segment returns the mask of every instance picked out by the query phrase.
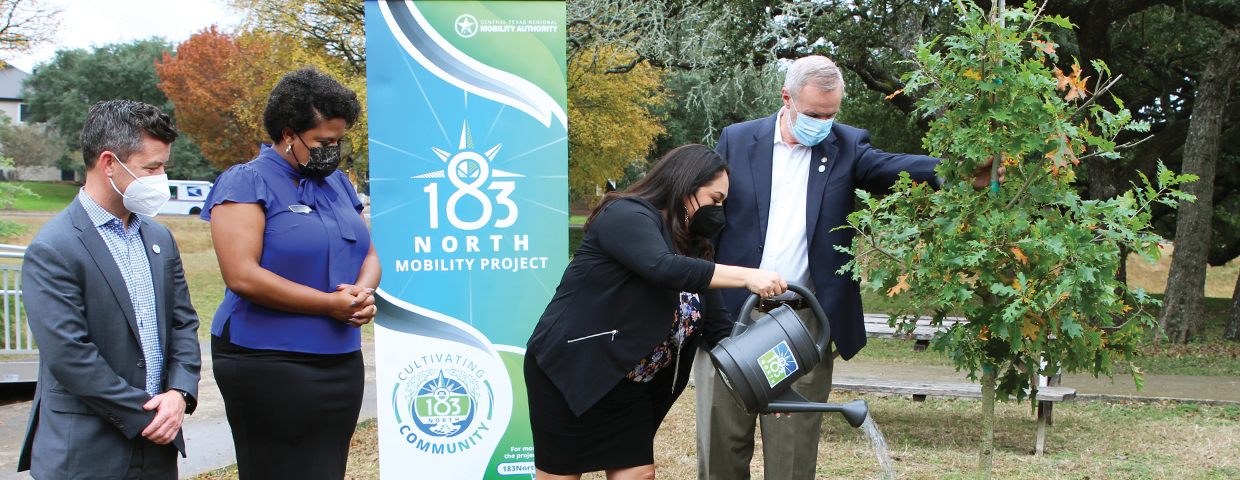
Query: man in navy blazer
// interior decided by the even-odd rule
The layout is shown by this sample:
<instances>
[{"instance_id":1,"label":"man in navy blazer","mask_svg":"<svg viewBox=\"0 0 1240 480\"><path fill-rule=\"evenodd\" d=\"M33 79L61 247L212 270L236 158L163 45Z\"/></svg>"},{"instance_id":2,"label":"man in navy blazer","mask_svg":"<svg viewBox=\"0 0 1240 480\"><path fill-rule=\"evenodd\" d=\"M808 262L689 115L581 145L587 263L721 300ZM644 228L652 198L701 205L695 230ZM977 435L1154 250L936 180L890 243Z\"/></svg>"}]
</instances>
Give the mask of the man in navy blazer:
<instances>
[{"instance_id":1,"label":"man in navy blazer","mask_svg":"<svg viewBox=\"0 0 1240 480\"><path fill-rule=\"evenodd\" d=\"M905 171L916 181L940 184L935 172L939 159L927 156L885 153L872 147L868 131L833 122L844 95L843 79L837 66L824 56L800 58L790 66L782 93L784 107L770 117L732 125L722 131L716 150L732 167L731 191L725 207L727 223L715 241L717 263L778 271L787 281L800 283L813 290L829 319L835 354L828 353L823 362L794 384L794 389L813 402L828 402L834 356L851 359L866 343L859 283L838 270L853 258L834 247L851 245L855 233L850 229L836 230L853 210L856 188L880 194L887 192ZM697 393L699 480L749 479L749 466L753 451L756 415L745 413L731 398L706 355L699 355ZM766 479L797 480L814 478L822 414L798 414L784 418L761 417ZM790 291L772 301L763 301L762 311L788 304L796 310L816 338L819 326L808 308ZM723 290L724 304L734 319L749 292L741 289ZM973 182L984 186L989 179L988 167L980 167L986 178Z\"/></svg>"}]
</instances>

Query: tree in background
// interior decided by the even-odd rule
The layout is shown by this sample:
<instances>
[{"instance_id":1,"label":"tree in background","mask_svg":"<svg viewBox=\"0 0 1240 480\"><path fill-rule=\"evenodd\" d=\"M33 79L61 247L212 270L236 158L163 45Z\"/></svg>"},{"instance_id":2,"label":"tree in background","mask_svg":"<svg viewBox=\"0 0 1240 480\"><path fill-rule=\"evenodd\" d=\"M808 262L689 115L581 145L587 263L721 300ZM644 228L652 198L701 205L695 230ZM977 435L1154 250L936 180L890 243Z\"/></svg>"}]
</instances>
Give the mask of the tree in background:
<instances>
[{"instance_id":1,"label":"tree in background","mask_svg":"<svg viewBox=\"0 0 1240 480\"><path fill-rule=\"evenodd\" d=\"M660 90L661 72L647 65L639 65L624 74L610 74L605 71L614 62L615 48L598 48L581 52L567 63L569 129L568 134L570 199L583 198L592 205L598 189L610 180L619 180L624 176L626 167L645 160L653 145L656 136L664 132L660 119L653 111L665 102L665 97Z\"/></svg>"},{"instance_id":2,"label":"tree in background","mask_svg":"<svg viewBox=\"0 0 1240 480\"><path fill-rule=\"evenodd\" d=\"M1149 125L1133 121L1129 111L1104 109L1090 92L1105 91L1114 81L1103 63L1094 61L1094 70L1104 75L1090 83L1077 62L1068 74L1061 70L1052 27L1072 28L1067 18L1043 15L1030 1L1024 9L1005 9L1000 1L989 16L973 4L961 4L959 32L922 43L915 51L916 70L905 76L907 88L920 95L918 111L933 118L924 144L933 156L950 159L936 169L945 182L941 189L911 181L906 173L888 196L877 198L858 190L864 206L848 218L859 237L854 246L836 247L857 255L847 268L871 290L910 297L909 304L891 317L902 331L912 331L921 313L932 313L932 326L940 326L948 312L962 312L969 321L955 324L931 344L973 379L981 378L983 399L979 468L988 479L994 450L994 399L1012 396L1035 403L1038 375L1049 377L1061 372L1112 376L1117 363L1132 360L1136 342L1152 320L1146 309L1158 303L1139 289L1130 289L1112 275L1123 245L1152 263L1158 259L1160 238L1150 233L1150 205L1192 199L1172 187L1197 178L1160 169L1155 180L1106 200L1086 200L1072 184L1082 158L1095 156L1118 157L1116 140L1124 130L1145 130ZM1006 166L1007 183L978 191L971 186L971 172L986 162ZM1140 371L1130 369L1140 388Z\"/></svg>"},{"instance_id":3,"label":"tree in background","mask_svg":"<svg viewBox=\"0 0 1240 480\"><path fill-rule=\"evenodd\" d=\"M44 124L9 124L6 117L0 125L0 154L12 160L14 169L18 172L19 181L25 170L41 167L55 167L57 163L65 154L65 142L60 136L55 127Z\"/></svg>"},{"instance_id":4,"label":"tree in background","mask_svg":"<svg viewBox=\"0 0 1240 480\"><path fill-rule=\"evenodd\" d=\"M29 106L29 122L47 122L60 132L65 144L66 153L56 165L63 169L81 169L79 134L89 107L100 101L123 99L145 102L156 106L174 118L178 115L173 103L157 87L159 79L153 62L171 47L163 40L157 38L130 43L107 45L88 50L59 50L51 62L40 66L23 84L23 95ZM167 168L170 178L212 180L220 172L212 168L188 138L174 142L171 160Z\"/></svg>"},{"instance_id":5,"label":"tree in background","mask_svg":"<svg viewBox=\"0 0 1240 480\"><path fill-rule=\"evenodd\" d=\"M365 52L364 7L363 2L348 0L229 0L229 6L245 13L247 26L253 29L270 32L282 32L299 38L309 49L323 52L325 56L341 59L348 65L344 68L348 76L365 76Z\"/></svg>"},{"instance_id":6,"label":"tree in background","mask_svg":"<svg viewBox=\"0 0 1240 480\"><path fill-rule=\"evenodd\" d=\"M261 80L257 76L246 78L233 72L250 63L243 58L260 54L242 50L233 34L220 32L216 26L211 26L178 45L176 52L164 51L160 59L154 63L159 80L158 87L178 108L178 125L199 147L201 152L216 168L223 169L235 164L247 162L256 156L260 144L266 137L262 130L239 118L246 113L238 106L254 97ZM242 77L240 81L233 81L237 77Z\"/></svg>"},{"instance_id":7,"label":"tree in background","mask_svg":"<svg viewBox=\"0 0 1240 480\"><path fill-rule=\"evenodd\" d=\"M1240 29L1226 32L1213 53L1196 89L1194 114L1191 118L1183 156L1184 173L1197 175L1201 180L1186 184L1183 190L1198 197L1196 202L1180 201L1176 232L1177 242L1170 269L1164 305L1159 315L1159 330L1156 339L1161 339L1164 334L1174 342L1187 343L1190 337L1199 334L1202 329L1203 306L1207 259L1212 231L1214 181L1220 133L1222 129L1223 110L1227 105L1236 76L1240 71Z\"/></svg>"},{"instance_id":8,"label":"tree in background","mask_svg":"<svg viewBox=\"0 0 1240 480\"><path fill-rule=\"evenodd\" d=\"M254 47L270 47L265 49L271 56L253 64L255 71L262 70L267 76L262 91L261 102L250 104L250 109L260 114L254 117L261 124L261 110L265 106L266 96L282 74L310 64L329 74L358 94L364 110L356 125L346 133L343 146L344 160L343 168L360 192L368 192L369 168L366 102L364 2L349 0L229 0L230 6L244 13L247 33L237 38L240 43L252 42Z\"/></svg>"},{"instance_id":9,"label":"tree in background","mask_svg":"<svg viewBox=\"0 0 1240 480\"><path fill-rule=\"evenodd\" d=\"M257 155L260 144L272 142L262 124L262 117L270 92L285 73L309 64L330 75L359 94L359 100L365 105L364 77L347 77L348 61L306 47L300 39L286 34L254 30L238 34L224 33L212 26L192 36L178 47L176 56L166 52L156 66L160 80L159 86L184 114L183 129L201 145L204 154L218 169L250 161ZM365 188L367 147L365 111L355 126L347 131L344 139L346 160L353 160L342 168Z\"/></svg>"},{"instance_id":10,"label":"tree in background","mask_svg":"<svg viewBox=\"0 0 1240 480\"><path fill-rule=\"evenodd\" d=\"M0 0L0 59L8 59L12 54L30 51L37 46L51 41L59 28L62 10L47 0Z\"/></svg>"}]
</instances>

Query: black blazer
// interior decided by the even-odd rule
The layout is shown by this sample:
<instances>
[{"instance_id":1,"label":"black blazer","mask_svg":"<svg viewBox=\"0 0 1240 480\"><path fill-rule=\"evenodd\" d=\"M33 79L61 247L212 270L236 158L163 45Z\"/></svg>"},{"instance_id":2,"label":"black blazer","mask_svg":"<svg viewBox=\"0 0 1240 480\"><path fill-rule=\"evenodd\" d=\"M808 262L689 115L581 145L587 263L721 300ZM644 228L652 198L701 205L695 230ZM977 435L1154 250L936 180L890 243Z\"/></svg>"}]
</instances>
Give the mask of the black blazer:
<instances>
[{"instance_id":1,"label":"black blazer","mask_svg":"<svg viewBox=\"0 0 1240 480\"><path fill-rule=\"evenodd\" d=\"M868 131L835 122L830 135L812 149L806 201L806 225L809 267L815 294L828 317L835 346L845 360L854 356L866 343L859 284L848 274L838 274L840 268L852 260L852 256L836 250L837 245L851 246L855 232L851 229L833 230L847 223L847 217L854 209L855 189L862 189L877 194L886 193L899 178L901 172L908 172L914 181L933 181L939 159L927 156L885 153L872 147ZM731 166L730 194L724 204L727 221L726 226L715 240L717 251L715 260L722 264L756 268L760 265L766 234L772 187L772 162L776 116L727 126L721 134L716 150ZM725 289L722 294L729 312L735 315L750 292L742 289Z\"/></svg>"},{"instance_id":2,"label":"black blazer","mask_svg":"<svg viewBox=\"0 0 1240 480\"><path fill-rule=\"evenodd\" d=\"M700 337L705 337L710 347L728 334L732 324L723 306L720 290L708 290L715 263L675 254L670 234L662 215L653 205L637 197L617 199L596 216L527 344L527 352L560 390L576 415L581 415L623 379L640 361L669 337L681 291L699 293L702 301L702 325L681 347L682 358L677 360L686 374ZM680 383L687 382L689 375L681 375Z\"/></svg>"}]
</instances>

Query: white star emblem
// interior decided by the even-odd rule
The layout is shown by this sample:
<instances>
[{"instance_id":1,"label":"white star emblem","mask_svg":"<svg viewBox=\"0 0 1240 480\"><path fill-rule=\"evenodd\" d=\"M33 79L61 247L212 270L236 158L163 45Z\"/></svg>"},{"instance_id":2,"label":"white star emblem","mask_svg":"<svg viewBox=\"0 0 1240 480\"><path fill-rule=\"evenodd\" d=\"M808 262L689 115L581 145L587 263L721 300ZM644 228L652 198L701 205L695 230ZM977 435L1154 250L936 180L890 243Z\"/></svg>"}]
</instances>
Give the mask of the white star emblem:
<instances>
[{"instance_id":1,"label":"white star emblem","mask_svg":"<svg viewBox=\"0 0 1240 480\"><path fill-rule=\"evenodd\" d=\"M470 15L466 14L458 17L455 26L456 32L462 37L468 38L474 36L476 33L476 28L477 22L475 18Z\"/></svg>"}]
</instances>

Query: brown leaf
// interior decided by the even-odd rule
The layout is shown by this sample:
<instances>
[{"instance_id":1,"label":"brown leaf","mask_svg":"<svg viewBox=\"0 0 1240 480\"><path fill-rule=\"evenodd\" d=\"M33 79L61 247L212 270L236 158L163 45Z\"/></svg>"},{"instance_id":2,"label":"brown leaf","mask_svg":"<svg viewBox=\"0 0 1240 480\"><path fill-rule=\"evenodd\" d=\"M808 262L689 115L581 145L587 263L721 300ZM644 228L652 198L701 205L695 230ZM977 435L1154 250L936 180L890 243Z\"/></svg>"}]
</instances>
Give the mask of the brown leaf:
<instances>
[{"instance_id":1,"label":"brown leaf","mask_svg":"<svg viewBox=\"0 0 1240 480\"><path fill-rule=\"evenodd\" d=\"M897 294L903 291L907 291L910 287L906 280L909 275L905 274L897 277L899 282L889 290L888 295L889 297L893 297Z\"/></svg>"},{"instance_id":2,"label":"brown leaf","mask_svg":"<svg viewBox=\"0 0 1240 480\"><path fill-rule=\"evenodd\" d=\"M1087 88L1087 82L1090 77L1080 78L1080 74L1083 73L1078 64L1073 64L1073 74L1065 78L1069 89L1063 100L1067 101L1071 101L1075 99L1084 99L1090 93ZM1061 86L1065 80L1060 80Z\"/></svg>"},{"instance_id":3,"label":"brown leaf","mask_svg":"<svg viewBox=\"0 0 1240 480\"><path fill-rule=\"evenodd\" d=\"M1021 249L1017 247L1012 247L1010 249L1013 253L1016 259L1023 264L1028 264L1028 256L1024 255Z\"/></svg>"}]
</instances>

